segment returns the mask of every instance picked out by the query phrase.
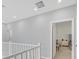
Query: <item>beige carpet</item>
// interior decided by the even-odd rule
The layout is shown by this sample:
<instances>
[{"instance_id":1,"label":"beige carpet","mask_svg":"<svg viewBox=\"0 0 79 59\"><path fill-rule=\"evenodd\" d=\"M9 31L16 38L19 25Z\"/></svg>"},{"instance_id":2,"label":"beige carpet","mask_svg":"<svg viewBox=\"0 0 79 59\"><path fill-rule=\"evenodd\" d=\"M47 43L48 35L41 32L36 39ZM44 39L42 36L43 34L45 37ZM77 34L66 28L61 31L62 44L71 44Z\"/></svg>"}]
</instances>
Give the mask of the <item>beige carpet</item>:
<instances>
[{"instance_id":1,"label":"beige carpet","mask_svg":"<svg viewBox=\"0 0 79 59\"><path fill-rule=\"evenodd\" d=\"M54 59L71 59L72 58L71 53L71 49L70 51L69 47L61 47L59 50L59 52L58 50Z\"/></svg>"}]
</instances>

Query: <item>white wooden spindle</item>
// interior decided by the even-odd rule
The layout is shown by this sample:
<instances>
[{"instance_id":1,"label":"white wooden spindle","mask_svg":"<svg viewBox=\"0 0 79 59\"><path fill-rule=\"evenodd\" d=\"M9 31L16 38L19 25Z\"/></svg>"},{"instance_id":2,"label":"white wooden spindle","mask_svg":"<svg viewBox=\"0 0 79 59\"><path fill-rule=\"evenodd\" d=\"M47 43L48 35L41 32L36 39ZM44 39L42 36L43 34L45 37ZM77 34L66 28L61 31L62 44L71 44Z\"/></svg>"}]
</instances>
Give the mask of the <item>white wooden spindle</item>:
<instances>
[{"instance_id":1,"label":"white wooden spindle","mask_svg":"<svg viewBox=\"0 0 79 59\"><path fill-rule=\"evenodd\" d=\"M33 59L34 59L34 49L32 49L33 51Z\"/></svg>"},{"instance_id":2,"label":"white wooden spindle","mask_svg":"<svg viewBox=\"0 0 79 59\"><path fill-rule=\"evenodd\" d=\"M26 53L26 59L40 59L40 45L28 45L28 44L20 44L20 43L18 44L18 43L10 43L11 44L11 47L10 48L12 49L10 51L12 52L10 53L12 55L8 56L2 59L7 59L8 58L8 59L13 59L11 57L13 57L14 59L16 59L16 57L17 55L21 55L21 59L23 59L24 58L23 53ZM17 51L20 51L17 53ZM13 54L14 52L15 54ZM12 48L11 47L12 47ZM16 52L16 53L15 52ZM29 54L29 55L28 55Z\"/></svg>"},{"instance_id":3,"label":"white wooden spindle","mask_svg":"<svg viewBox=\"0 0 79 59\"><path fill-rule=\"evenodd\" d=\"M29 59L31 59L31 50L29 50Z\"/></svg>"},{"instance_id":4,"label":"white wooden spindle","mask_svg":"<svg viewBox=\"0 0 79 59\"><path fill-rule=\"evenodd\" d=\"M16 56L14 56L14 59L16 59Z\"/></svg>"},{"instance_id":5,"label":"white wooden spindle","mask_svg":"<svg viewBox=\"0 0 79 59\"><path fill-rule=\"evenodd\" d=\"M27 59L28 55L27 54L27 50L26 52L26 59Z\"/></svg>"},{"instance_id":6,"label":"white wooden spindle","mask_svg":"<svg viewBox=\"0 0 79 59\"><path fill-rule=\"evenodd\" d=\"M34 48L34 54L35 58L33 59L36 59L36 48Z\"/></svg>"},{"instance_id":7,"label":"white wooden spindle","mask_svg":"<svg viewBox=\"0 0 79 59\"><path fill-rule=\"evenodd\" d=\"M23 59L23 56L21 52L21 59Z\"/></svg>"}]
</instances>

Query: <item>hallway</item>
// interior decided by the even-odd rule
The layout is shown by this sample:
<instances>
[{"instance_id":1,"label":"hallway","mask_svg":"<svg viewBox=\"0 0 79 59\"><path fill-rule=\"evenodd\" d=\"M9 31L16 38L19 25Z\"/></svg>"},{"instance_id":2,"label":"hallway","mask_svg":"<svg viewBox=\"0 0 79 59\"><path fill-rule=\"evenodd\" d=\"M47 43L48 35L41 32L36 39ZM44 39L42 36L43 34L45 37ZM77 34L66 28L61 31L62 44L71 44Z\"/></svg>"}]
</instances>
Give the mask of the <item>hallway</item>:
<instances>
[{"instance_id":1,"label":"hallway","mask_svg":"<svg viewBox=\"0 0 79 59\"><path fill-rule=\"evenodd\" d=\"M62 47L58 50L60 51L57 51L57 53L54 59L71 59L72 55L71 57L71 51L69 47Z\"/></svg>"}]
</instances>

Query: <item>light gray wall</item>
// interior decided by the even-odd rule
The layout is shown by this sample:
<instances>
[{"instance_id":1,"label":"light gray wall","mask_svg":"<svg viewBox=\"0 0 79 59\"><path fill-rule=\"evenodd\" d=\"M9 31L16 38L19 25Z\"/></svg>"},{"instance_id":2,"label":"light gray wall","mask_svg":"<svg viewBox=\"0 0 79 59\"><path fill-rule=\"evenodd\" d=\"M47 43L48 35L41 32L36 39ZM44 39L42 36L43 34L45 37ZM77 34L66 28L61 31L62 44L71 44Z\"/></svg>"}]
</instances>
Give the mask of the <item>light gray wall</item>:
<instances>
[{"instance_id":1,"label":"light gray wall","mask_svg":"<svg viewBox=\"0 0 79 59\"><path fill-rule=\"evenodd\" d=\"M13 32L12 35L12 41L18 42L29 43L41 43L41 56L50 57L50 28L49 30L50 23L49 25L50 21L56 20L60 20L63 19L64 20L66 18L70 18L75 16L76 10L76 6L70 6L72 7L68 7L54 11L53 11L46 13L36 16L26 19L22 21L17 22L10 24L12 28L11 28Z\"/></svg>"},{"instance_id":2,"label":"light gray wall","mask_svg":"<svg viewBox=\"0 0 79 59\"><path fill-rule=\"evenodd\" d=\"M9 37L9 32L8 34L7 25L6 24L2 24L2 40L3 42L8 41Z\"/></svg>"}]
</instances>

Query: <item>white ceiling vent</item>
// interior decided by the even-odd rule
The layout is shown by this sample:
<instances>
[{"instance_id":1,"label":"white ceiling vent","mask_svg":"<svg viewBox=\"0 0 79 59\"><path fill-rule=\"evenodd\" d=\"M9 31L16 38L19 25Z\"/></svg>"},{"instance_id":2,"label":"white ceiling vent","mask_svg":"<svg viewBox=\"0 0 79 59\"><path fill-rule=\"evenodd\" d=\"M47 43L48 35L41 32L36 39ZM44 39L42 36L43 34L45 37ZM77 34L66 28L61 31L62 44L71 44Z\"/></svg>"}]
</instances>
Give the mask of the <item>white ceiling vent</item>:
<instances>
[{"instance_id":1,"label":"white ceiling vent","mask_svg":"<svg viewBox=\"0 0 79 59\"><path fill-rule=\"evenodd\" d=\"M40 1L36 3L35 4L37 8L41 8L45 7L44 3L42 2L44 1Z\"/></svg>"}]
</instances>

